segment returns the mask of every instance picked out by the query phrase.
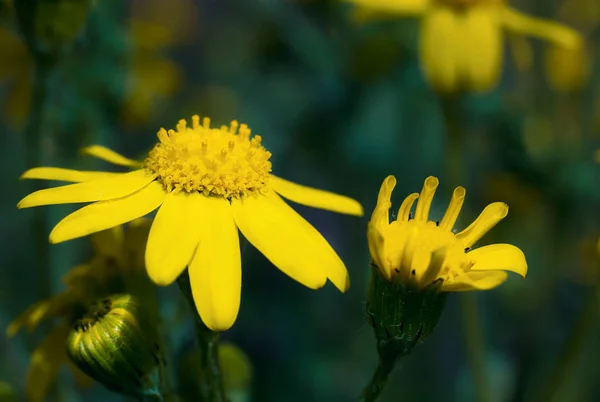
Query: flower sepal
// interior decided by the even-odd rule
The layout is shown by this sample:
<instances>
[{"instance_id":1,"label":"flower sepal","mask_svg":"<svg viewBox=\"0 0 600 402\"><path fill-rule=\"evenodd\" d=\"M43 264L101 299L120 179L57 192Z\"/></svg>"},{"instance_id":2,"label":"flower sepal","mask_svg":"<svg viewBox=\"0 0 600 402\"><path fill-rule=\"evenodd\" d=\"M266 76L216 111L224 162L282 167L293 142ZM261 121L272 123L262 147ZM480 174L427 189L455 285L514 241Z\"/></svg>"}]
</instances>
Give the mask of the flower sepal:
<instances>
[{"instance_id":1,"label":"flower sepal","mask_svg":"<svg viewBox=\"0 0 600 402\"><path fill-rule=\"evenodd\" d=\"M386 359L390 358L394 359L409 354L416 345L430 335L436 327L445 307L447 293L441 292L442 280L436 281L421 289L415 281L406 281L401 279L399 275L392 276L391 280L387 279L376 265L371 264L371 273L366 305L366 317L369 324L373 327L377 342L377 346L380 357Z\"/></svg>"}]
</instances>

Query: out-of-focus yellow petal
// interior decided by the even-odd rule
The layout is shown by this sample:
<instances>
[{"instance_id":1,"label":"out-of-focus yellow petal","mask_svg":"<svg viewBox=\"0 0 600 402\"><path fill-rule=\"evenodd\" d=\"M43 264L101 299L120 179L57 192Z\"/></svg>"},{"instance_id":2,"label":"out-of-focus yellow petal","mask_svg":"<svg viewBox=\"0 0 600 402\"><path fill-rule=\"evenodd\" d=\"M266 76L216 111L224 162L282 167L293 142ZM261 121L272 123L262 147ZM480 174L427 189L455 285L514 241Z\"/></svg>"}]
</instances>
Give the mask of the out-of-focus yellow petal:
<instances>
[{"instance_id":1,"label":"out-of-focus yellow petal","mask_svg":"<svg viewBox=\"0 0 600 402\"><path fill-rule=\"evenodd\" d=\"M529 39L519 34L507 34L507 40L510 51L517 70L520 72L526 72L531 71L533 64L533 48Z\"/></svg>"},{"instance_id":2,"label":"out-of-focus yellow petal","mask_svg":"<svg viewBox=\"0 0 600 402\"><path fill-rule=\"evenodd\" d=\"M202 209L204 196L197 192L187 194L182 192L177 194L171 193L167 195L155 218L150 230L145 254L146 268L149 276L154 283L163 286L171 284L181 274L191 261L199 241L202 227L207 223L203 221L204 213Z\"/></svg>"},{"instance_id":3,"label":"out-of-focus yellow petal","mask_svg":"<svg viewBox=\"0 0 600 402\"><path fill-rule=\"evenodd\" d=\"M459 32L460 26L454 11L450 8L444 7L439 7L426 14L421 22L420 35L420 44L419 48L420 56L420 65L424 75L431 86L436 90L443 93L450 93L458 90L459 80L459 74L457 62L457 53L463 45L460 41L460 37Z\"/></svg>"},{"instance_id":4,"label":"out-of-focus yellow petal","mask_svg":"<svg viewBox=\"0 0 600 402\"><path fill-rule=\"evenodd\" d=\"M361 9L381 13L389 13L401 16L417 16L423 14L431 2L431 0L345 0Z\"/></svg>"},{"instance_id":5,"label":"out-of-focus yellow petal","mask_svg":"<svg viewBox=\"0 0 600 402\"><path fill-rule=\"evenodd\" d=\"M66 217L57 224L52 231L49 238L51 243L58 243L80 237L126 223L130 221L143 216L153 211L161 205L166 195L161 185L157 182L153 182L140 190L128 196L121 198L109 201L98 202L79 209Z\"/></svg>"},{"instance_id":6,"label":"out-of-focus yellow petal","mask_svg":"<svg viewBox=\"0 0 600 402\"><path fill-rule=\"evenodd\" d=\"M508 244L494 244L475 249L466 255L475 263L470 271L509 271L514 272L525 278L528 268L524 253L516 246Z\"/></svg>"},{"instance_id":7,"label":"out-of-focus yellow petal","mask_svg":"<svg viewBox=\"0 0 600 402\"><path fill-rule=\"evenodd\" d=\"M507 279L508 275L505 271L470 271L462 275L461 275L451 280L444 281L441 290L445 292L472 291L470 290L488 290L496 287L503 283Z\"/></svg>"},{"instance_id":8,"label":"out-of-focus yellow petal","mask_svg":"<svg viewBox=\"0 0 600 402\"><path fill-rule=\"evenodd\" d=\"M430 208L436 189L439 184L439 180L435 177L429 176L425 181L418 200L415 212L415 221L420 222L427 222Z\"/></svg>"},{"instance_id":9,"label":"out-of-focus yellow petal","mask_svg":"<svg viewBox=\"0 0 600 402\"><path fill-rule=\"evenodd\" d=\"M143 164L141 162L130 159L123 156L114 151L102 146L98 145L93 145L84 148L80 151L84 154L95 157L108 162L112 164L129 167L139 167Z\"/></svg>"},{"instance_id":10,"label":"out-of-focus yellow petal","mask_svg":"<svg viewBox=\"0 0 600 402\"><path fill-rule=\"evenodd\" d=\"M270 184L273 189L282 196L296 203L312 207L336 212L346 214L358 216L363 216L363 209L359 202L351 198L333 193L297 184L279 177L271 176L271 180Z\"/></svg>"},{"instance_id":11,"label":"out-of-focus yellow petal","mask_svg":"<svg viewBox=\"0 0 600 402\"><path fill-rule=\"evenodd\" d=\"M71 182L83 182L93 180L100 178L115 177L121 173L117 173L96 171L83 171L52 167L36 167L28 170L21 175L19 179L34 179L51 180Z\"/></svg>"},{"instance_id":12,"label":"out-of-focus yellow petal","mask_svg":"<svg viewBox=\"0 0 600 402\"><path fill-rule=\"evenodd\" d=\"M455 236L466 248L471 247L491 229L500 221L506 217L508 213L508 205L501 202L495 202L486 207L474 222Z\"/></svg>"},{"instance_id":13,"label":"out-of-focus yellow petal","mask_svg":"<svg viewBox=\"0 0 600 402\"><path fill-rule=\"evenodd\" d=\"M116 199L127 196L139 190L155 179L156 175L150 174L143 169L108 177L102 177L95 180L40 190L28 195L19 202L17 208L26 208L45 205L105 201Z\"/></svg>"},{"instance_id":14,"label":"out-of-focus yellow petal","mask_svg":"<svg viewBox=\"0 0 600 402\"><path fill-rule=\"evenodd\" d=\"M325 283L335 257L331 255L333 251L328 244L315 229L307 230L304 219L282 201L275 198L261 195L239 199L233 199L231 204L235 221L243 235L268 259L278 268L293 279L310 288L315 289L321 288Z\"/></svg>"},{"instance_id":15,"label":"out-of-focus yellow petal","mask_svg":"<svg viewBox=\"0 0 600 402\"><path fill-rule=\"evenodd\" d=\"M461 36L460 46L456 47L457 56L460 61L459 74L464 78L467 89L477 92L483 92L491 90L497 83L502 66L503 50L503 43L502 30L496 12L496 7L474 7L465 13L464 17L458 23L459 28L457 34Z\"/></svg>"},{"instance_id":16,"label":"out-of-focus yellow petal","mask_svg":"<svg viewBox=\"0 0 600 402\"><path fill-rule=\"evenodd\" d=\"M26 327L30 331L34 330L39 324L39 323L48 318L61 316L62 314L71 309L75 301L72 295L67 292L63 292L56 295L49 299L40 301L32 305L14 320L9 325L6 332L7 336L11 337L15 335L22 327Z\"/></svg>"},{"instance_id":17,"label":"out-of-focus yellow petal","mask_svg":"<svg viewBox=\"0 0 600 402\"><path fill-rule=\"evenodd\" d=\"M66 324L55 327L52 331L33 352L32 355L26 377L26 394L28 402L43 402L57 379L61 366L68 361L65 345L70 328Z\"/></svg>"},{"instance_id":18,"label":"out-of-focus yellow petal","mask_svg":"<svg viewBox=\"0 0 600 402\"><path fill-rule=\"evenodd\" d=\"M588 80L591 70L591 58L589 54L589 49L585 46L573 49L566 48L554 45L549 45L546 50L545 55L545 72L550 86L554 91L563 92L573 91L581 89Z\"/></svg>"},{"instance_id":19,"label":"out-of-focus yellow petal","mask_svg":"<svg viewBox=\"0 0 600 402\"><path fill-rule=\"evenodd\" d=\"M235 321L239 312L241 293L241 260L238 230L233 217L232 207L226 199L202 196L198 207L201 212L200 228L202 228L200 242L189 268L190 282L194 300L199 313L206 326L214 331L223 331L229 329Z\"/></svg>"},{"instance_id":20,"label":"out-of-focus yellow petal","mask_svg":"<svg viewBox=\"0 0 600 402\"><path fill-rule=\"evenodd\" d=\"M507 30L522 34L538 37L560 46L573 49L581 46L582 42L582 37L578 32L562 24L552 21L533 17L518 11L510 7L506 6L502 8L501 19L504 26Z\"/></svg>"},{"instance_id":21,"label":"out-of-focus yellow petal","mask_svg":"<svg viewBox=\"0 0 600 402\"><path fill-rule=\"evenodd\" d=\"M96 255L104 257L112 257L119 260L123 255L123 250L124 232L122 226L116 226L106 230L94 233L90 237Z\"/></svg>"}]
</instances>

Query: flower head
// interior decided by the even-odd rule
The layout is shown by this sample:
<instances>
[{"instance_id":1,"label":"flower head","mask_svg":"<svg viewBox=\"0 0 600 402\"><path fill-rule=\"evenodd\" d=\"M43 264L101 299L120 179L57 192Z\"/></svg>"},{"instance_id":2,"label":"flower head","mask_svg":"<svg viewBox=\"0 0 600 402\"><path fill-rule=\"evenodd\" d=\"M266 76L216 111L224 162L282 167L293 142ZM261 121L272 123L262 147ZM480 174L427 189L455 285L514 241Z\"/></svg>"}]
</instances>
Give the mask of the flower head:
<instances>
[{"instance_id":1,"label":"flower head","mask_svg":"<svg viewBox=\"0 0 600 402\"><path fill-rule=\"evenodd\" d=\"M494 88L500 76L503 57L503 38L505 30L521 35L537 36L559 46L571 49L578 48L581 44L581 36L571 29L554 22L531 17L519 12L507 5L505 0L347 0L364 10L361 15L374 16L386 14L408 17L420 17L420 64L424 75L432 87L442 93L451 93L461 91L486 92Z\"/></svg>"},{"instance_id":2,"label":"flower head","mask_svg":"<svg viewBox=\"0 0 600 402\"><path fill-rule=\"evenodd\" d=\"M213 330L224 330L233 325L239 311L241 286L241 263L238 230L279 269L295 280L312 289L321 288L329 278L341 292L349 287L349 278L343 262L319 232L283 201L279 195L301 204L358 216L364 214L361 205L350 198L295 184L271 174L270 154L262 146L260 136L251 137L249 128L234 121L228 126L211 129L209 120L193 116L191 127L182 119L174 130L159 130L159 142L149 154L143 166L100 146L89 147L86 152L118 164L139 169L126 173L85 172L46 167L29 170L22 177L74 181L79 183L33 192L18 203L19 208L53 204L93 202L66 217L55 226L50 235L50 242L56 243L83 236L119 225L158 210L149 233L145 257L148 274L155 283L165 286L172 284L188 265L193 296L199 313L206 325Z\"/></svg>"},{"instance_id":3,"label":"flower head","mask_svg":"<svg viewBox=\"0 0 600 402\"><path fill-rule=\"evenodd\" d=\"M466 193L464 187L457 187L454 191L448 208L442 219L438 222L430 221L428 215L435 191L439 183L438 179L431 176L426 179L421 194L415 193L408 196L401 205L395 220L389 222L390 197L397 180L392 176L388 176L382 184L377 203L368 226L368 239L370 252L374 263L388 281L398 281L422 289L441 281L441 292L450 291L483 290L494 288L506 280L507 276L506 271L515 272L524 277L527 272L527 265L524 254L519 248L508 244L498 244L472 249L477 241L507 215L509 209L506 204L498 202L488 205L477 219L465 229L456 234L452 230L460 212ZM413 218L410 213L412 206L418 200Z\"/></svg>"}]
</instances>

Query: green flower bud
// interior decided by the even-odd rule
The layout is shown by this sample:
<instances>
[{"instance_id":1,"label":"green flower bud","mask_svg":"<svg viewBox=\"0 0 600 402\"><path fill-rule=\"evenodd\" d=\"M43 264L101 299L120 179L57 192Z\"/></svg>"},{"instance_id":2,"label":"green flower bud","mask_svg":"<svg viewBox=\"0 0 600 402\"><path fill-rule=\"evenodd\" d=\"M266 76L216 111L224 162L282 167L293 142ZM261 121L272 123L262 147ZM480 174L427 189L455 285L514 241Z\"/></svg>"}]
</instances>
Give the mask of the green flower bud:
<instances>
[{"instance_id":1,"label":"green flower bud","mask_svg":"<svg viewBox=\"0 0 600 402\"><path fill-rule=\"evenodd\" d=\"M390 281L385 278L377 267L372 264L371 269L370 283L367 296L366 311L368 323L374 328L378 349L380 355L399 357L408 355L418 342L423 340L433 332L445 307L446 293L440 293L442 281L436 281L424 288L420 288L417 283L405 282L397 276Z\"/></svg>"},{"instance_id":2,"label":"green flower bud","mask_svg":"<svg viewBox=\"0 0 600 402\"><path fill-rule=\"evenodd\" d=\"M139 396L159 396L164 364L158 340L158 334L153 322L149 320L137 299L130 295L115 295L101 301L95 302L84 316L76 321L68 339L67 352L72 361L84 372L113 391L126 395Z\"/></svg>"}]
</instances>

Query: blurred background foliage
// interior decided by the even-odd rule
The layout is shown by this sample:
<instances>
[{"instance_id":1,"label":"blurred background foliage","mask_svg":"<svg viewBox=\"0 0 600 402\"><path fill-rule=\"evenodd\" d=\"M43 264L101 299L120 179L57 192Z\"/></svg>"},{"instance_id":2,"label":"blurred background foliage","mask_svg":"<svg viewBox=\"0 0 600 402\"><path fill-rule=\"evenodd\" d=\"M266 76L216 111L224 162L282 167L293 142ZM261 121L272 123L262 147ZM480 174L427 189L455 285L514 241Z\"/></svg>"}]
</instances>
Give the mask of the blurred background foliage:
<instances>
[{"instance_id":1,"label":"blurred background foliage","mask_svg":"<svg viewBox=\"0 0 600 402\"><path fill-rule=\"evenodd\" d=\"M511 5L531 14L564 22L579 30L585 38L583 49L572 51L508 35L501 81L492 92L456 97L453 101L462 119L461 177L452 177L445 166L449 145L440 99L423 78L418 59L418 21L386 17L366 24L350 5L334 0L97 0L57 0L18 0L29 4L31 36L21 34L18 11L9 0L0 0L0 164L2 169L0 303L0 328L4 328L32 303L65 290L61 277L93 254L88 238L45 247L50 228L69 210L63 206L16 212L16 202L38 184L17 180L21 172L35 165L88 169L106 167L79 155L80 147L99 143L134 158L154 145L156 132L196 113L225 124L234 119L248 123L273 154L274 171L290 180L350 195L362 202L368 215L362 220L294 205L329 240L347 264L353 282L348 294L341 295L330 285L317 293L285 278L246 243L244 250L244 298L237 324L222 337L239 348L225 354L240 378L232 382L236 401L354 401L377 363L373 335L362 317L370 264L364 231L382 179L389 174L397 176L396 203L409 193L419 191L426 175L437 175L445 188L434 200L433 216L443 214L453 186L467 187L467 202L458 227L471 221L488 202L505 201L511 213L484 241L514 243L525 252L530 266L527 280L512 278L498 289L476 295L482 335L480 366L468 363L459 296L452 294L437 331L399 365L381 401L475 401L474 374L484 376L490 402L531 400L548 381L551 369L563 352L587 298L600 284L598 248L600 191L599 168L593 154L600 146L600 79L597 56L600 44L600 3L595 0L513 0ZM598 311L594 308L564 373L555 401L600 401ZM38 331L13 337L0 336L0 401L25 401L25 378L32 351L51 329L42 325ZM194 360L192 326L176 285L158 290L168 346L182 367ZM65 366L47 401L107 401L121 398L99 386L81 389ZM41 121L39 137L30 136L34 119ZM182 393L195 383L182 375Z\"/></svg>"}]
</instances>

